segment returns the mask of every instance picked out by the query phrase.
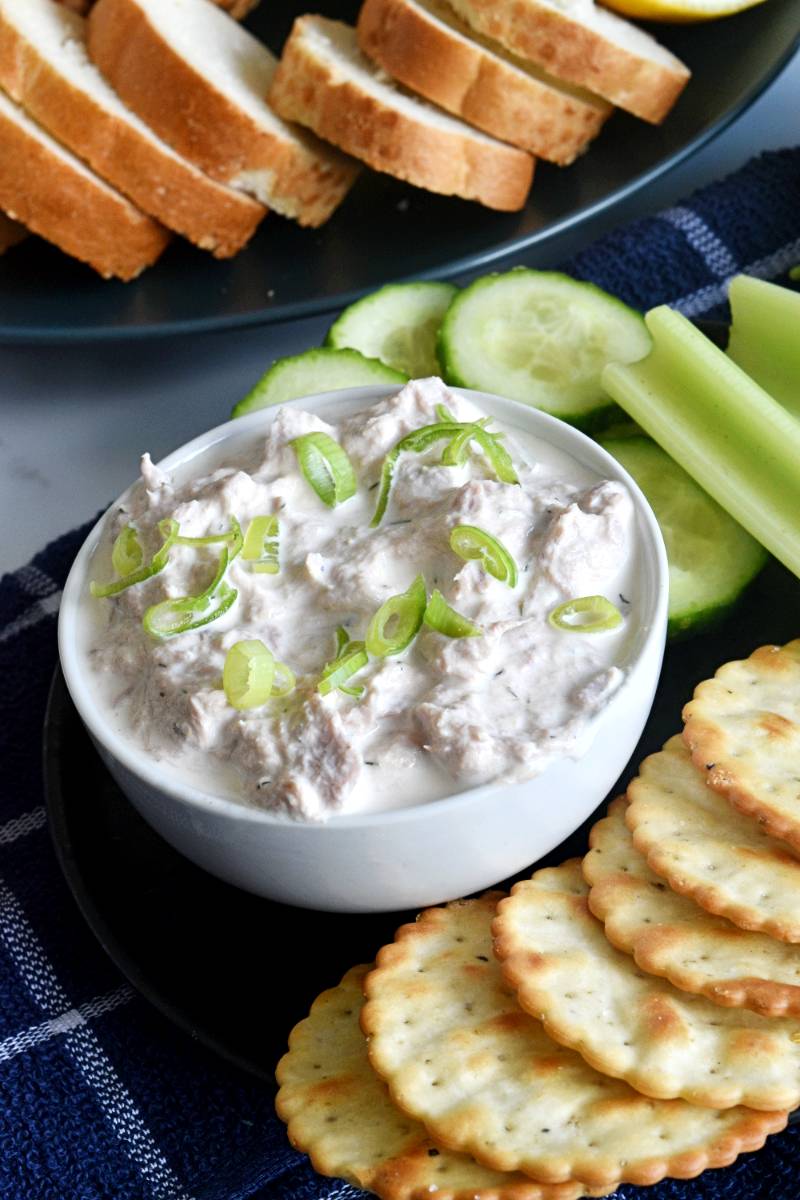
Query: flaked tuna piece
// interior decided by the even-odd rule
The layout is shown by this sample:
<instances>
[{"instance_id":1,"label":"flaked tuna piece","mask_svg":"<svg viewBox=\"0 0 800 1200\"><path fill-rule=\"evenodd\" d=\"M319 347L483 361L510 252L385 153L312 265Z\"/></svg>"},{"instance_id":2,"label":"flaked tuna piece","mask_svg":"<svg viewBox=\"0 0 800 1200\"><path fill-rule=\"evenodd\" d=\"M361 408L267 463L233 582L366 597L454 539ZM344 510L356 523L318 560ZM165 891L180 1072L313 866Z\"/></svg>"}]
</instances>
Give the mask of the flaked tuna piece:
<instances>
[{"instance_id":1,"label":"flaked tuna piece","mask_svg":"<svg viewBox=\"0 0 800 1200\"><path fill-rule=\"evenodd\" d=\"M277 721L242 719L240 723L239 740L243 762L251 774L258 775L257 803L281 809L289 815L306 820L321 820L340 808L357 781L361 771L361 758L354 750L341 718L334 707L335 701L312 694L305 702L299 714L289 713Z\"/></svg>"},{"instance_id":2,"label":"flaked tuna piece","mask_svg":"<svg viewBox=\"0 0 800 1200\"><path fill-rule=\"evenodd\" d=\"M587 490L553 518L538 546L538 569L570 598L595 594L602 583L620 568L627 552L633 501L624 486L612 481L605 481Z\"/></svg>"},{"instance_id":3,"label":"flaked tuna piece","mask_svg":"<svg viewBox=\"0 0 800 1200\"><path fill-rule=\"evenodd\" d=\"M447 531L441 520L422 520L412 525L388 525L376 532L366 528L343 529L320 551L309 554L304 562L307 577L320 589L316 600L326 608L333 610L349 609L353 612L371 615L386 599L407 589L418 572L432 576L430 565L447 550Z\"/></svg>"},{"instance_id":4,"label":"flaked tuna piece","mask_svg":"<svg viewBox=\"0 0 800 1200\"><path fill-rule=\"evenodd\" d=\"M297 475L297 460L295 452L289 444L292 439L313 432L322 432L335 439L338 433L335 428L314 414L294 407L282 407L278 412L268 431L263 443L262 456L253 473L258 482L273 480L282 475Z\"/></svg>"},{"instance_id":5,"label":"flaked tuna piece","mask_svg":"<svg viewBox=\"0 0 800 1200\"><path fill-rule=\"evenodd\" d=\"M401 438L411 431L440 420L436 412L436 405L444 405L457 421L476 421L484 414L469 401L451 392L438 377L410 381L394 396L370 408L368 418L361 412L341 422L340 427L341 441L356 470L370 483L377 479L385 456Z\"/></svg>"},{"instance_id":6,"label":"flaked tuna piece","mask_svg":"<svg viewBox=\"0 0 800 1200\"><path fill-rule=\"evenodd\" d=\"M414 714L426 748L457 779L472 786L492 779L507 780L530 777L554 757L579 753L588 715L599 710L622 680L622 671L604 666L602 649L584 638L567 640L539 617L505 622L488 627L481 638L446 639L430 634L426 646L431 663L444 676L415 707ZM573 688L565 692L564 679L575 679Z\"/></svg>"}]
</instances>

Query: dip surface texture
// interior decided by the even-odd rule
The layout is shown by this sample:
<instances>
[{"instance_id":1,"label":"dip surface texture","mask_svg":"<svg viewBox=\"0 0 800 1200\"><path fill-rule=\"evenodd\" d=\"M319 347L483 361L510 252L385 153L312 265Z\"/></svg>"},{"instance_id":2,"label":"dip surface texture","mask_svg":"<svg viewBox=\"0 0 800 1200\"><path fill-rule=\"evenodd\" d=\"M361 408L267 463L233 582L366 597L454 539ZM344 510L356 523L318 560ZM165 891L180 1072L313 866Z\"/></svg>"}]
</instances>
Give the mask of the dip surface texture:
<instances>
[{"instance_id":1,"label":"dip surface texture","mask_svg":"<svg viewBox=\"0 0 800 1200\"><path fill-rule=\"evenodd\" d=\"M141 479L114 510L91 568L95 580L112 579L110 552L115 535L132 523L148 557L160 546L159 520L174 518L183 537L225 533L235 516L244 530L254 516L275 515L279 520L280 573L260 574L239 554L225 576L238 595L229 611L202 628L159 640L145 633L141 620L147 608L166 599L200 594L213 578L221 546L175 545L163 572L110 598L86 600L94 608L88 659L105 707L120 732L203 790L299 819L322 820L337 812L357 813L414 805L482 784L525 780L557 758L584 752L591 722L622 682L626 646L636 619L635 521L632 500L622 483L602 480L564 453L517 432L506 441L520 484L500 483L477 444L461 466L442 466L442 441L423 453L402 452L396 465L389 507L379 527L370 528L384 457L404 434L440 420L435 407L444 404L456 421L477 421L483 415L475 405L433 379L410 382L397 395L332 425L300 408L284 407L249 452L187 482L176 482L143 458ZM335 689L323 697L317 689L323 667L336 657L336 627L343 626L353 640L363 639L370 619L385 600L406 590L419 573L456 611L481 628L482 636L451 638L424 626L405 652L375 659L347 682L366 688L360 699ZM239 711L229 704L220 681L227 652L237 641L260 639L298 678L292 695ZM333 509L326 507L303 476L290 440L312 431L326 432L345 449L358 479L358 494ZM450 534L458 524L476 527L502 542L519 569L516 587L490 576L479 561L463 561L450 547ZM554 629L546 617L567 599L604 594L624 615L616 630L593 634Z\"/></svg>"}]
</instances>

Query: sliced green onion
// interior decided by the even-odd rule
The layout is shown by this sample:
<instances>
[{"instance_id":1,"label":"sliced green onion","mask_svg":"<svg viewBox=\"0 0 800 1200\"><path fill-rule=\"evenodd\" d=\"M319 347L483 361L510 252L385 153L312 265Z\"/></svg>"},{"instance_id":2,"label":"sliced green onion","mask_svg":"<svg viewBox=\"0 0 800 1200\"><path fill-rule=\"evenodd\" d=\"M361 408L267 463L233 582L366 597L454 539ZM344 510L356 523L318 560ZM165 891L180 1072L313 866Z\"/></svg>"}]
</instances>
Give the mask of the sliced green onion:
<instances>
[{"instance_id":1,"label":"sliced green onion","mask_svg":"<svg viewBox=\"0 0 800 1200\"><path fill-rule=\"evenodd\" d=\"M228 703L236 709L247 709L264 705L273 693L273 683L276 670L275 660L271 652L261 640L254 639L240 641L234 644L227 653L223 670L223 686Z\"/></svg>"},{"instance_id":2,"label":"sliced green onion","mask_svg":"<svg viewBox=\"0 0 800 1200\"><path fill-rule=\"evenodd\" d=\"M464 430L454 436L442 452L441 464L447 466L462 466L466 462L472 437L470 430Z\"/></svg>"},{"instance_id":3,"label":"sliced green onion","mask_svg":"<svg viewBox=\"0 0 800 1200\"><path fill-rule=\"evenodd\" d=\"M137 532L132 525L127 525L118 535L114 542L112 549L112 566L118 577L124 577L137 571L143 564L144 556Z\"/></svg>"},{"instance_id":4,"label":"sliced green onion","mask_svg":"<svg viewBox=\"0 0 800 1200\"><path fill-rule=\"evenodd\" d=\"M442 422L422 427L409 433L399 440L384 458L376 509L371 522L371 527L378 527L385 513L391 489L395 467L399 457L403 451L424 452L441 439L454 437L463 427L457 422Z\"/></svg>"},{"instance_id":5,"label":"sliced green onion","mask_svg":"<svg viewBox=\"0 0 800 1200\"><path fill-rule=\"evenodd\" d=\"M353 496L357 489L357 482L352 465L344 449L333 439L323 432L315 431L292 439L289 443L295 451L299 465L305 479L326 506L333 507Z\"/></svg>"},{"instance_id":6,"label":"sliced green onion","mask_svg":"<svg viewBox=\"0 0 800 1200\"><path fill-rule=\"evenodd\" d=\"M421 626L425 611L427 598L425 581L422 575L418 575L407 590L386 600L376 612L369 623L365 641L366 650L373 656L384 657L401 653L415 638Z\"/></svg>"},{"instance_id":7,"label":"sliced green onion","mask_svg":"<svg viewBox=\"0 0 800 1200\"><path fill-rule=\"evenodd\" d=\"M323 667L317 690L323 696L338 688L350 695L361 696L365 690L363 686L353 687L343 687L347 679L367 665L368 659L364 641L347 641L341 645L341 634L348 636L341 626L337 630L337 657Z\"/></svg>"},{"instance_id":8,"label":"sliced green onion","mask_svg":"<svg viewBox=\"0 0 800 1200\"><path fill-rule=\"evenodd\" d=\"M109 584L101 585L94 581L90 582L90 592L93 597L104 598L117 594L156 575L167 565L171 549L179 533L179 524L170 518L159 522L158 529L162 537L162 544L148 563L142 565ZM118 551L118 561L120 556Z\"/></svg>"},{"instance_id":9,"label":"sliced green onion","mask_svg":"<svg viewBox=\"0 0 800 1200\"><path fill-rule=\"evenodd\" d=\"M198 629L211 623L229 610L238 596L238 591L223 581L219 586L214 598L218 603L209 611L206 605L199 607L191 596L173 601L165 601L146 610L143 619L143 626L149 634L162 639Z\"/></svg>"},{"instance_id":10,"label":"sliced green onion","mask_svg":"<svg viewBox=\"0 0 800 1200\"><path fill-rule=\"evenodd\" d=\"M456 638L482 636L482 630L447 604L439 590L434 590L429 599L424 614L424 621L429 627L446 636Z\"/></svg>"},{"instance_id":11,"label":"sliced green onion","mask_svg":"<svg viewBox=\"0 0 800 1200\"><path fill-rule=\"evenodd\" d=\"M517 567L514 559L502 543L490 534L478 527L467 525L458 525L452 531L449 539L452 550L465 561L478 560L491 576L513 588L517 582Z\"/></svg>"},{"instance_id":12,"label":"sliced green onion","mask_svg":"<svg viewBox=\"0 0 800 1200\"><path fill-rule=\"evenodd\" d=\"M338 626L335 631L337 657L350 641L350 636L344 626Z\"/></svg>"},{"instance_id":13,"label":"sliced green onion","mask_svg":"<svg viewBox=\"0 0 800 1200\"><path fill-rule=\"evenodd\" d=\"M343 650L350 642L350 636L344 626L338 626L335 631L337 658ZM355 686L340 685L338 690L343 693L354 697L359 698L365 693L365 687L360 685Z\"/></svg>"},{"instance_id":14,"label":"sliced green onion","mask_svg":"<svg viewBox=\"0 0 800 1200\"><path fill-rule=\"evenodd\" d=\"M557 607L547 616L549 624L558 630L583 633L592 633L608 631L618 627L622 621L622 615L615 605L601 595L595 595L568 600Z\"/></svg>"},{"instance_id":15,"label":"sliced green onion","mask_svg":"<svg viewBox=\"0 0 800 1200\"><path fill-rule=\"evenodd\" d=\"M453 421L441 421L412 431L399 440L386 456L382 468L378 498L371 524L373 528L379 526L387 507L395 468L400 454L405 451L420 453L425 452L438 441L446 438L449 444L442 457L443 465L459 465L465 460L468 447L472 441L476 441L488 459L498 479L505 483L519 483L510 455L500 443L502 435L490 433L485 427L488 417L474 423L461 423ZM437 406L437 415L447 411L441 406Z\"/></svg>"},{"instance_id":16,"label":"sliced green onion","mask_svg":"<svg viewBox=\"0 0 800 1200\"><path fill-rule=\"evenodd\" d=\"M202 546L224 543L229 544L229 562L235 558L242 548L243 540L241 527L236 517L230 516L230 529L222 533L195 537L178 534L176 538L177 544Z\"/></svg>"},{"instance_id":17,"label":"sliced green onion","mask_svg":"<svg viewBox=\"0 0 800 1200\"><path fill-rule=\"evenodd\" d=\"M476 441L489 461L499 481L511 484L518 484L519 480L509 453L501 444L502 434L490 433L478 423L471 426L472 432L472 440Z\"/></svg>"},{"instance_id":18,"label":"sliced green onion","mask_svg":"<svg viewBox=\"0 0 800 1200\"><path fill-rule=\"evenodd\" d=\"M450 441L443 452L441 459L441 464L447 466L461 466L466 464L474 434L472 425L466 427ZM489 423L489 417L482 419L474 424L482 427ZM492 435L499 438L499 435Z\"/></svg>"},{"instance_id":19,"label":"sliced green onion","mask_svg":"<svg viewBox=\"0 0 800 1200\"><path fill-rule=\"evenodd\" d=\"M275 574L279 573L279 522L277 516L264 515L253 518L248 525L244 539L242 555L243 559L251 563L254 572Z\"/></svg>"},{"instance_id":20,"label":"sliced green onion","mask_svg":"<svg viewBox=\"0 0 800 1200\"><path fill-rule=\"evenodd\" d=\"M200 628L227 612L237 598L238 591L223 581L230 559L228 548L224 547L221 553L216 572L209 586L197 596L189 596L166 600L148 608L143 616L143 626L148 633L156 637L165 638ZM211 608L213 600L218 602Z\"/></svg>"},{"instance_id":21,"label":"sliced green onion","mask_svg":"<svg viewBox=\"0 0 800 1200\"><path fill-rule=\"evenodd\" d=\"M296 678L294 673L288 665L276 659L275 664L275 670L271 693L272 697L284 697L294 691L296 684Z\"/></svg>"}]
</instances>

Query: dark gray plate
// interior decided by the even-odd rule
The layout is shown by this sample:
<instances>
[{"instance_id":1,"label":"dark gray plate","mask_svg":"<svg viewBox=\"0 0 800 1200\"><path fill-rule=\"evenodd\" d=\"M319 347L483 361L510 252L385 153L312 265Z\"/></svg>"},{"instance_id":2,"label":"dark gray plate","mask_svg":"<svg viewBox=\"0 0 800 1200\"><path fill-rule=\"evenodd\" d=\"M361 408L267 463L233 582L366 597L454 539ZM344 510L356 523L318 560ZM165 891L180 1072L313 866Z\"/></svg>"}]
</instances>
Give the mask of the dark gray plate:
<instances>
[{"instance_id":1,"label":"dark gray plate","mask_svg":"<svg viewBox=\"0 0 800 1200\"><path fill-rule=\"evenodd\" d=\"M223 264L177 240L157 265L132 284L105 281L38 240L24 243L0 260L0 342L83 340L196 332L291 319L333 310L390 279L450 276L494 262L508 253L525 251L621 199L678 164L720 132L752 103L788 60L800 40L799 0L773 0L730 19L692 27L660 27L654 32L692 68L694 77L663 127L655 128L617 112L589 153L566 171L540 163L530 202L520 214L497 214L470 203L429 194L367 171L339 211L323 229L309 232L275 216L268 217L247 250ZM251 26L277 53L296 14L307 10L305 0L281 4L265 2L250 19ZM327 14L353 20L358 0L328 0L320 6Z\"/></svg>"},{"instance_id":2,"label":"dark gray plate","mask_svg":"<svg viewBox=\"0 0 800 1200\"><path fill-rule=\"evenodd\" d=\"M44 746L46 798L51 830L59 862L82 913L108 954L136 987L171 1020L225 1058L265 1078L271 1075L291 1026L305 1015L314 996L356 962L369 962L408 914L346 915L308 911L275 904L225 884L182 857L145 824L120 791L97 755L71 702L59 670L54 681L46 720ZM782 643L797 635L800 581L772 560L722 625L698 637L668 646L653 708L639 744L609 799L625 786L642 759L680 729L680 709L699 681L712 675L721 662L747 656L756 646L769 642ZM537 865L552 865L586 851L588 830L601 813L606 801L574 834ZM268 939L271 963L284 963L279 985L265 994L263 957L253 950Z\"/></svg>"}]
</instances>

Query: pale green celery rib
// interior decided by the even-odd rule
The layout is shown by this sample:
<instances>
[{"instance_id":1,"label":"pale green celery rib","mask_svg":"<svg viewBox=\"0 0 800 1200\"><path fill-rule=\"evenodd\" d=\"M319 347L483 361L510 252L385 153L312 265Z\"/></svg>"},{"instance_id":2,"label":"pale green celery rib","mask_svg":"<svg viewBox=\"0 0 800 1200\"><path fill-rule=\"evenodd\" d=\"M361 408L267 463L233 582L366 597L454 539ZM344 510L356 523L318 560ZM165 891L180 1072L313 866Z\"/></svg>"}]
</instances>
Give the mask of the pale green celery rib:
<instances>
[{"instance_id":1,"label":"pale green celery rib","mask_svg":"<svg viewBox=\"0 0 800 1200\"><path fill-rule=\"evenodd\" d=\"M741 274L731 281L729 294L732 316L732 325L727 354L775 399L796 416L800 418L800 292Z\"/></svg>"},{"instance_id":2,"label":"pale green celery rib","mask_svg":"<svg viewBox=\"0 0 800 1200\"><path fill-rule=\"evenodd\" d=\"M662 306L651 310L645 318L653 339L653 348L647 357L632 365L608 364L601 381L608 392L685 470L763 545L796 574L800 576L800 423L679 313Z\"/></svg>"}]
</instances>

